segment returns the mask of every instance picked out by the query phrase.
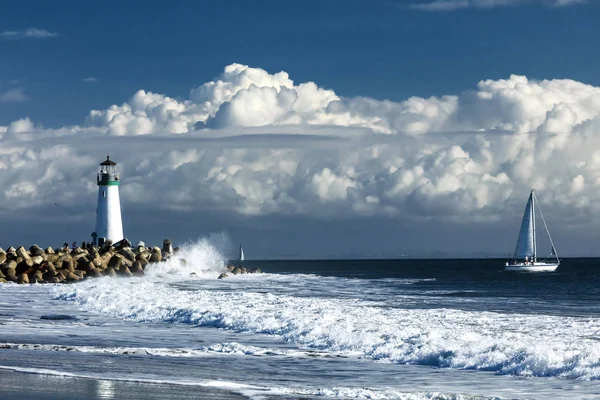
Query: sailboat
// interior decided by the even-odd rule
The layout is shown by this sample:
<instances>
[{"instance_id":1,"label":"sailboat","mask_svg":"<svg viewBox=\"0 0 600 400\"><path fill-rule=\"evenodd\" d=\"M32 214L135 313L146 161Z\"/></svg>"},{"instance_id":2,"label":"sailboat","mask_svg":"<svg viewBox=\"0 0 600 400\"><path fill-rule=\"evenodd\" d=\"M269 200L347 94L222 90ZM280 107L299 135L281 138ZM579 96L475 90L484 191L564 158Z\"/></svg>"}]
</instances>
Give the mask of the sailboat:
<instances>
[{"instance_id":1,"label":"sailboat","mask_svg":"<svg viewBox=\"0 0 600 400\"><path fill-rule=\"evenodd\" d=\"M527 203L525 209L514 254L511 260L506 263L505 271L539 271L550 272L555 270L561 264L557 254L541 210L537 204L537 200L534 189L532 190ZM537 256L537 246L536 217L536 208L538 208L551 245L551 255L545 259L538 261ZM549 259L551 257L556 259Z\"/></svg>"},{"instance_id":2,"label":"sailboat","mask_svg":"<svg viewBox=\"0 0 600 400\"><path fill-rule=\"evenodd\" d=\"M244 252L242 246L243 245L240 245L239 252L239 261L244 261Z\"/></svg>"}]
</instances>

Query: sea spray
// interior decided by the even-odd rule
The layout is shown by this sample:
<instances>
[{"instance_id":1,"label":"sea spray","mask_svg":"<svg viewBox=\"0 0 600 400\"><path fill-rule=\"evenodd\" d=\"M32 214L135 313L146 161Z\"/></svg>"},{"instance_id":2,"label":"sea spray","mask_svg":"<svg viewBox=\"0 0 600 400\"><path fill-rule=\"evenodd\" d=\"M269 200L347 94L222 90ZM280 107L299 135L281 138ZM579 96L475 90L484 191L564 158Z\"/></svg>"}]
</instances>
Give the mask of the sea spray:
<instances>
[{"instance_id":1,"label":"sea spray","mask_svg":"<svg viewBox=\"0 0 600 400\"><path fill-rule=\"evenodd\" d=\"M202 238L195 242L187 243L181 246L175 256L162 263L154 263L147 266L145 272L148 279L162 279L175 280L201 278L216 278L222 273L226 271L225 267L226 259L214 244L213 238Z\"/></svg>"}]
</instances>

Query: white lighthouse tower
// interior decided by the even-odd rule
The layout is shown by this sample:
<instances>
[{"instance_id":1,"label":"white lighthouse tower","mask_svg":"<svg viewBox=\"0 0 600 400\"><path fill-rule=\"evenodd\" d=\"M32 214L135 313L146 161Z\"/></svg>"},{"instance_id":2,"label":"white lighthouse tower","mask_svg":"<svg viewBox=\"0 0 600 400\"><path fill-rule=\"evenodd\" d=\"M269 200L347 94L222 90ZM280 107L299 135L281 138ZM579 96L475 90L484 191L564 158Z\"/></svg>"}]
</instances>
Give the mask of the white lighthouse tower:
<instances>
[{"instance_id":1,"label":"white lighthouse tower","mask_svg":"<svg viewBox=\"0 0 600 400\"><path fill-rule=\"evenodd\" d=\"M107 155L107 159L100 164L100 171L97 175L98 195L96 223L96 227L93 236L95 244L102 245L105 241L110 240L115 243L123 239L123 232L121 214L119 192L120 177L115 164Z\"/></svg>"}]
</instances>

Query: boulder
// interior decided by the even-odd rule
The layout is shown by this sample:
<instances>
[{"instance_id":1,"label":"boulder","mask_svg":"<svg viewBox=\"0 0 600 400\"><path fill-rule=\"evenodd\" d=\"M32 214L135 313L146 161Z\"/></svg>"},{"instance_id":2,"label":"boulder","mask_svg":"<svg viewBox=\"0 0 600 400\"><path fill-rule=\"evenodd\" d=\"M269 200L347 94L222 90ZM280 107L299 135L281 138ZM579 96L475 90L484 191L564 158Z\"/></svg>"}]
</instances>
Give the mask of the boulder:
<instances>
[{"instance_id":1,"label":"boulder","mask_svg":"<svg viewBox=\"0 0 600 400\"><path fill-rule=\"evenodd\" d=\"M63 255L60 260L62 261L62 267L63 269L67 269L72 272L75 268L74 267L74 262L70 255Z\"/></svg>"},{"instance_id":2,"label":"boulder","mask_svg":"<svg viewBox=\"0 0 600 400\"><path fill-rule=\"evenodd\" d=\"M112 267L108 267L105 271L105 276L115 277L117 275L115 271Z\"/></svg>"},{"instance_id":3,"label":"boulder","mask_svg":"<svg viewBox=\"0 0 600 400\"><path fill-rule=\"evenodd\" d=\"M95 268L92 268L87 272L87 276L95 277L99 277L102 276L102 272L99 270Z\"/></svg>"},{"instance_id":4,"label":"boulder","mask_svg":"<svg viewBox=\"0 0 600 400\"><path fill-rule=\"evenodd\" d=\"M55 271L48 271L42 275L43 280L49 282L50 282L50 280L58 275Z\"/></svg>"},{"instance_id":5,"label":"boulder","mask_svg":"<svg viewBox=\"0 0 600 400\"><path fill-rule=\"evenodd\" d=\"M72 272L77 275L82 279L85 277L86 273L86 271L80 270L76 270Z\"/></svg>"},{"instance_id":6,"label":"boulder","mask_svg":"<svg viewBox=\"0 0 600 400\"><path fill-rule=\"evenodd\" d=\"M102 260L99 256L95 258L94 258L92 262L94 264L95 268L99 268L99 269L103 268Z\"/></svg>"},{"instance_id":7,"label":"boulder","mask_svg":"<svg viewBox=\"0 0 600 400\"><path fill-rule=\"evenodd\" d=\"M61 281L62 280L66 279L69 274L71 271L67 269L60 269L55 272L57 272L57 276L59 275L63 276L62 277Z\"/></svg>"},{"instance_id":8,"label":"boulder","mask_svg":"<svg viewBox=\"0 0 600 400\"><path fill-rule=\"evenodd\" d=\"M141 252L139 252L136 256L136 260L143 260L147 261L149 260L151 256L151 252L145 250Z\"/></svg>"},{"instance_id":9,"label":"boulder","mask_svg":"<svg viewBox=\"0 0 600 400\"><path fill-rule=\"evenodd\" d=\"M116 270L120 269L121 265L123 264L122 259L115 254L111 257L111 258L108 264L108 268L111 268Z\"/></svg>"},{"instance_id":10,"label":"boulder","mask_svg":"<svg viewBox=\"0 0 600 400\"><path fill-rule=\"evenodd\" d=\"M109 252L105 252L107 253L103 253L100 257L102 262L101 264L104 269L106 269L108 266L111 259L112 259L113 253Z\"/></svg>"},{"instance_id":11,"label":"boulder","mask_svg":"<svg viewBox=\"0 0 600 400\"><path fill-rule=\"evenodd\" d=\"M77 281L81 280L81 277L73 272L69 272L66 278L68 282Z\"/></svg>"},{"instance_id":12,"label":"boulder","mask_svg":"<svg viewBox=\"0 0 600 400\"><path fill-rule=\"evenodd\" d=\"M12 259L16 259L17 257L16 250L15 248L11 246L6 251L7 257Z\"/></svg>"},{"instance_id":13,"label":"boulder","mask_svg":"<svg viewBox=\"0 0 600 400\"><path fill-rule=\"evenodd\" d=\"M85 257L82 257L77 260L77 264L76 269L85 270L89 269L90 263L93 267L93 263L86 257L88 256L83 256Z\"/></svg>"},{"instance_id":14,"label":"boulder","mask_svg":"<svg viewBox=\"0 0 600 400\"><path fill-rule=\"evenodd\" d=\"M58 254L54 253L48 253L46 257L47 261L49 261L53 263L55 263L59 260L60 256Z\"/></svg>"},{"instance_id":15,"label":"boulder","mask_svg":"<svg viewBox=\"0 0 600 400\"><path fill-rule=\"evenodd\" d=\"M239 267L235 267L231 272L235 275L242 273L240 268Z\"/></svg>"},{"instance_id":16,"label":"boulder","mask_svg":"<svg viewBox=\"0 0 600 400\"><path fill-rule=\"evenodd\" d=\"M122 265L129 267L131 266L133 262L123 255L119 253L116 253L112 256L120 259L122 263Z\"/></svg>"},{"instance_id":17,"label":"boulder","mask_svg":"<svg viewBox=\"0 0 600 400\"><path fill-rule=\"evenodd\" d=\"M158 247L154 247L151 255L149 261L151 263L157 263L162 261L162 251Z\"/></svg>"},{"instance_id":18,"label":"boulder","mask_svg":"<svg viewBox=\"0 0 600 400\"><path fill-rule=\"evenodd\" d=\"M41 255L34 255L36 256L32 256L31 259L34 265L39 265L43 263L45 261L43 256Z\"/></svg>"},{"instance_id":19,"label":"boulder","mask_svg":"<svg viewBox=\"0 0 600 400\"><path fill-rule=\"evenodd\" d=\"M145 270L146 265L150 264L149 263L147 260L142 258L142 259L135 260L140 263Z\"/></svg>"},{"instance_id":20,"label":"boulder","mask_svg":"<svg viewBox=\"0 0 600 400\"><path fill-rule=\"evenodd\" d=\"M171 254L173 253L173 249L171 241L168 239L164 239L163 242L163 246L162 250L169 254Z\"/></svg>"},{"instance_id":21,"label":"boulder","mask_svg":"<svg viewBox=\"0 0 600 400\"><path fill-rule=\"evenodd\" d=\"M26 249L22 246L15 250L18 257L20 257L24 260L30 260L30 256Z\"/></svg>"},{"instance_id":22,"label":"boulder","mask_svg":"<svg viewBox=\"0 0 600 400\"><path fill-rule=\"evenodd\" d=\"M32 283L43 283L43 281L44 281L42 272L38 270L35 271L29 274L29 281Z\"/></svg>"},{"instance_id":23,"label":"boulder","mask_svg":"<svg viewBox=\"0 0 600 400\"><path fill-rule=\"evenodd\" d=\"M228 277L228 274L224 272L220 274L217 279L222 279Z\"/></svg>"},{"instance_id":24,"label":"boulder","mask_svg":"<svg viewBox=\"0 0 600 400\"><path fill-rule=\"evenodd\" d=\"M52 247L48 247L45 251L46 254L49 255L51 254L55 254L55 252L53 248Z\"/></svg>"},{"instance_id":25,"label":"boulder","mask_svg":"<svg viewBox=\"0 0 600 400\"><path fill-rule=\"evenodd\" d=\"M29 278L27 274L26 273L22 273L18 275L17 283L22 284L29 283Z\"/></svg>"},{"instance_id":26,"label":"boulder","mask_svg":"<svg viewBox=\"0 0 600 400\"><path fill-rule=\"evenodd\" d=\"M128 247L124 247L118 251L118 254L120 254L132 262L136 260L136 256L132 250Z\"/></svg>"},{"instance_id":27,"label":"boulder","mask_svg":"<svg viewBox=\"0 0 600 400\"><path fill-rule=\"evenodd\" d=\"M29 254L33 257L38 256L42 256L45 254L43 249L41 248L40 248L36 243L29 248Z\"/></svg>"},{"instance_id":28,"label":"boulder","mask_svg":"<svg viewBox=\"0 0 600 400\"><path fill-rule=\"evenodd\" d=\"M144 271L143 267L139 261L135 261L132 265L131 270L130 268L131 273L135 276L142 276L144 275Z\"/></svg>"},{"instance_id":29,"label":"boulder","mask_svg":"<svg viewBox=\"0 0 600 400\"><path fill-rule=\"evenodd\" d=\"M78 248L71 256L71 258L75 261L79 260L79 259L88 255L88 254L87 250L83 250L80 248Z\"/></svg>"},{"instance_id":30,"label":"boulder","mask_svg":"<svg viewBox=\"0 0 600 400\"><path fill-rule=\"evenodd\" d=\"M129 249L132 245L130 241L127 239L125 238L121 240L115 243L114 243L113 247L118 251L126 247L129 247Z\"/></svg>"},{"instance_id":31,"label":"boulder","mask_svg":"<svg viewBox=\"0 0 600 400\"><path fill-rule=\"evenodd\" d=\"M88 258L92 260L100 256L96 248L92 247L92 248L88 250Z\"/></svg>"},{"instance_id":32,"label":"boulder","mask_svg":"<svg viewBox=\"0 0 600 400\"><path fill-rule=\"evenodd\" d=\"M228 272L232 272L235 268L235 266L233 265L228 265L226 268Z\"/></svg>"},{"instance_id":33,"label":"boulder","mask_svg":"<svg viewBox=\"0 0 600 400\"><path fill-rule=\"evenodd\" d=\"M4 263L5 262L7 258L7 254L6 253L2 251L1 253L0 251L0 264Z\"/></svg>"},{"instance_id":34,"label":"boulder","mask_svg":"<svg viewBox=\"0 0 600 400\"><path fill-rule=\"evenodd\" d=\"M4 273L6 275L8 275L7 270L10 270L15 271L17 266L17 262L14 260L7 260L0 268Z\"/></svg>"},{"instance_id":35,"label":"boulder","mask_svg":"<svg viewBox=\"0 0 600 400\"><path fill-rule=\"evenodd\" d=\"M55 260L57 261L52 261L56 268L57 269L61 269L63 266L63 261L62 256L58 256L60 257Z\"/></svg>"},{"instance_id":36,"label":"boulder","mask_svg":"<svg viewBox=\"0 0 600 400\"><path fill-rule=\"evenodd\" d=\"M33 263L31 259L27 260L24 260L17 264L16 268L17 274L25 273L26 274L33 270Z\"/></svg>"},{"instance_id":37,"label":"boulder","mask_svg":"<svg viewBox=\"0 0 600 400\"><path fill-rule=\"evenodd\" d=\"M16 278L17 274L16 275L16 270L11 268L12 269L7 269L3 271L3 274L4 278L12 281L11 277L12 278Z\"/></svg>"},{"instance_id":38,"label":"boulder","mask_svg":"<svg viewBox=\"0 0 600 400\"><path fill-rule=\"evenodd\" d=\"M118 273L119 275L126 276L133 276L132 272L131 272L127 266L123 266L119 269Z\"/></svg>"}]
</instances>

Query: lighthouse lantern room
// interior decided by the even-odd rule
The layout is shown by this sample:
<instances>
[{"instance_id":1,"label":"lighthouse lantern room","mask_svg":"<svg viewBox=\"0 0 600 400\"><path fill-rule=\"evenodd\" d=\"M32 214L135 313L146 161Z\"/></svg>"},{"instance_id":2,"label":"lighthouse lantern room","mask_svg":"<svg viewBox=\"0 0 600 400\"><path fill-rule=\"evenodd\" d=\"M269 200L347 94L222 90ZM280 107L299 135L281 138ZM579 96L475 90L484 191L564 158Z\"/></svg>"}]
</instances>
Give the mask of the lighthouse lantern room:
<instances>
[{"instance_id":1,"label":"lighthouse lantern room","mask_svg":"<svg viewBox=\"0 0 600 400\"><path fill-rule=\"evenodd\" d=\"M100 165L100 171L97 175L98 197L96 219L96 227L95 231L92 235L94 244L102 245L105 241L110 240L115 243L123 239L123 232L121 214L119 192L120 176L117 170L117 164L108 157Z\"/></svg>"}]
</instances>

